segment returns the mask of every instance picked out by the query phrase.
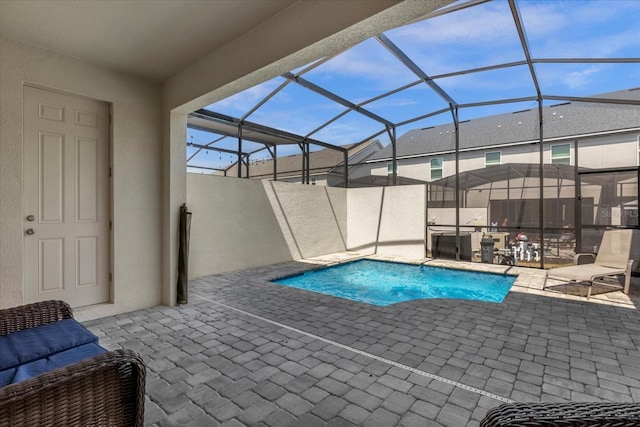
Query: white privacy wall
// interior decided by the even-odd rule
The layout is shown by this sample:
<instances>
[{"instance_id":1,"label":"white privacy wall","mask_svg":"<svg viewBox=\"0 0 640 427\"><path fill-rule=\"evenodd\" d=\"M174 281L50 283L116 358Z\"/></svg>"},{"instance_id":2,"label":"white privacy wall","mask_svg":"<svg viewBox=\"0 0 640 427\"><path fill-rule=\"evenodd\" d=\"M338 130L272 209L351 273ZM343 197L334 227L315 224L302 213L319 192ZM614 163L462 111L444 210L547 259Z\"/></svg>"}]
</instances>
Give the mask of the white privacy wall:
<instances>
[{"instance_id":1,"label":"white privacy wall","mask_svg":"<svg viewBox=\"0 0 640 427\"><path fill-rule=\"evenodd\" d=\"M254 180L195 174L187 174L187 203L192 215L189 269L190 278L267 265L351 250L367 254L375 253L420 258L425 257L425 220L424 213L425 187L421 185L378 188L348 189Z\"/></svg>"},{"instance_id":2,"label":"white privacy wall","mask_svg":"<svg viewBox=\"0 0 640 427\"><path fill-rule=\"evenodd\" d=\"M347 249L365 253L375 253L385 255L398 255L416 259L425 257L425 185L420 185L410 186L384 187L352 189L348 189L348 205L347 214L348 234Z\"/></svg>"},{"instance_id":3,"label":"white privacy wall","mask_svg":"<svg viewBox=\"0 0 640 427\"><path fill-rule=\"evenodd\" d=\"M346 193L345 189L223 177L207 175L187 174L187 203L192 215L189 270L189 277L194 278L222 272L267 265L320 255L344 251L346 238Z\"/></svg>"}]
</instances>

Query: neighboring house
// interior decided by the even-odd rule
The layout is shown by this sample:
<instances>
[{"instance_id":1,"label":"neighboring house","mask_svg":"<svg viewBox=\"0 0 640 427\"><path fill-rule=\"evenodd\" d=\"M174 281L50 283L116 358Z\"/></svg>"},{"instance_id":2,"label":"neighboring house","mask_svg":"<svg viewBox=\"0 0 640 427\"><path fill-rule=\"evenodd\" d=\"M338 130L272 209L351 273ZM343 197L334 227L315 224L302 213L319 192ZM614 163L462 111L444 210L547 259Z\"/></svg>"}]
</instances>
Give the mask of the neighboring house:
<instances>
[{"instance_id":1,"label":"neighboring house","mask_svg":"<svg viewBox=\"0 0 640 427\"><path fill-rule=\"evenodd\" d=\"M632 166L639 166L640 110L639 106L592 103L567 102L544 108L544 164L575 164L577 143L580 147L579 167L596 169ZM464 121L459 124L460 172L481 169L488 166L515 163L539 163L538 109L536 108ZM410 130L397 140L397 154L398 176L426 181L435 181L455 174L455 132L453 123L426 128ZM391 146L389 145L351 172L350 178L354 179L370 175L385 176L391 172ZM598 98L640 100L640 87L599 95Z\"/></svg>"},{"instance_id":2,"label":"neighboring house","mask_svg":"<svg viewBox=\"0 0 640 427\"><path fill-rule=\"evenodd\" d=\"M544 120L542 161L544 165L544 225L550 227L576 226L577 219L584 225L637 225L637 168L640 164L640 107L633 105L568 102L543 108ZM489 225L508 217L514 227L540 223L540 181L539 177L540 151L537 108L460 122L459 127L459 164L458 185L462 192L461 207L469 208L468 217L461 220L461 224ZM454 224L449 210L435 210L455 207L456 158L455 153L455 129L453 123L428 128L411 130L397 140L397 181L431 182L428 200L429 222L442 224ZM378 182L392 173L390 145L353 169L350 180ZM600 98L640 100L640 87L596 96ZM580 189L576 189L576 173L583 174ZM577 194L581 195L581 207L577 206ZM608 170L598 175L592 172L604 169ZM581 212L581 219L575 216L576 209Z\"/></svg>"},{"instance_id":3,"label":"neighboring house","mask_svg":"<svg viewBox=\"0 0 640 427\"><path fill-rule=\"evenodd\" d=\"M309 172L309 183L313 185L344 186L344 156L342 152L334 149L326 148L318 151L314 151L309 154L310 167ZM278 181L299 183L303 182L302 170L303 166L303 154L277 157L276 165ZM348 150L348 163L356 165L370 158L384 147L377 139L356 144L342 146ZM265 160L253 161L249 162L249 178L253 179L274 180L274 164L273 159ZM226 169L225 175L231 177L238 177L237 163ZM242 176L246 176L246 169L243 165Z\"/></svg>"}]
</instances>

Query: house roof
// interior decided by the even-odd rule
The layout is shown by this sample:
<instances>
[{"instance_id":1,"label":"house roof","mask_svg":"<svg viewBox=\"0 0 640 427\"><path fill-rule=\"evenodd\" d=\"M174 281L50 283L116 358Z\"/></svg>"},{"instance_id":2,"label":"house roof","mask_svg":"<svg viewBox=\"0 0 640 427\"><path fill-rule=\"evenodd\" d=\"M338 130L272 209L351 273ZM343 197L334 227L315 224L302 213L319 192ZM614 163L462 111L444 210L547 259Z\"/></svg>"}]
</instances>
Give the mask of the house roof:
<instances>
[{"instance_id":1,"label":"house roof","mask_svg":"<svg viewBox=\"0 0 640 427\"><path fill-rule=\"evenodd\" d=\"M569 102L543 108L544 126L544 140L634 129L640 129L640 106L598 103ZM538 112L536 108L517 112L501 114L471 120L459 123L459 144L461 150L527 142L538 141ZM454 126L452 123L427 128L410 130L397 139L397 157L417 156L452 151L455 147L455 137ZM596 98L640 100L640 87L601 95ZM387 160L392 157L391 144L373 156L371 160Z\"/></svg>"},{"instance_id":2,"label":"house roof","mask_svg":"<svg viewBox=\"0 0 640 427\"><path fill-rule=\"evenodd\" d=\"M309 153L310 165L310 173L326 173L344 161L344 157L343 152L334 149L327 148ZM302 169L302 154L297 154L284 157L277 157L277 172L279 177L294 176L299 176ZM254 178L271 177L273 173L273 159L267 159L250 163L250 176ZM380 144L376 139L362 143L345 145L341 147L348 150L348 156L352 157L373 144ZM237 175L237 163L235 163L226 170L228 176L233 176Z\"/></svg>"}]
</instances>

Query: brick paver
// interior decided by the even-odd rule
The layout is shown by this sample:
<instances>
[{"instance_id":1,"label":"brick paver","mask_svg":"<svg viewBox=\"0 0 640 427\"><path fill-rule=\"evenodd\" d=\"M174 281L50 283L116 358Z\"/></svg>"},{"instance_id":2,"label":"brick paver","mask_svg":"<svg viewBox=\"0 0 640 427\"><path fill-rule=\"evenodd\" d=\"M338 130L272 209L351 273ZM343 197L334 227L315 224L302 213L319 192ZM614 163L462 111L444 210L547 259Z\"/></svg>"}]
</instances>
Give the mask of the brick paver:
<instances>
[{"instance_id":1,"label":"brick paver","mask_svg":"<svg viewBox=\"0 0 640 427\"><path fill-rule=\"evenodd\" d=\"M488 409L503 403L478 390L516 401L640 401L640 310L579 300L568 300L532 293L510 292L501 304L456 300L421 300L379 307L272 284L269 279L307 270L311 265L294 262L204 278L190 282L190 304L176 308L161 307L85 322L107 349L131 348L142 354L148 368L145 422L147 426L233 426L250 425L273 426L406 426L429 425L454 426L477 425Z\"/></svg>"}]
</instances>

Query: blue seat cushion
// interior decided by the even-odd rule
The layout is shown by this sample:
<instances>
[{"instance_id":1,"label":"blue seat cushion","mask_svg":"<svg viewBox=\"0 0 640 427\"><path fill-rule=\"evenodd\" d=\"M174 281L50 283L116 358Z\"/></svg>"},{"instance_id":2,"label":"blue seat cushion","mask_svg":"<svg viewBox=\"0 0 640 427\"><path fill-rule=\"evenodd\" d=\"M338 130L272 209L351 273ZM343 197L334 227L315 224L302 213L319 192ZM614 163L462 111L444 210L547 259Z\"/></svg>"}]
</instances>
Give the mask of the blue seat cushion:
<instances>
[{"instance_id":1,"label":"blue seat cushion","mask_svg":"<svg viewBox=\"0 0 640 427\"><path fill-rule=\"evenodd\" d=\"M95 343L82 344L83 345L59 352L24 364L0 371L0 388L6 385L23 381L54 369L66 366L105 352L106 350Z\"/></svg>"},{"instance_id":2,"label":"blue seat cushion","mask_svg":"<svg viewBox=\"0 0 640 427\"><path fill-rule=\"evenodd\" d=\"M8 369L79 346L90 343L98 343L97 337L74 319L65 319L51 323L32 328L25 329L0 337L0 371Z\"/></svg>"}]
</instances>

